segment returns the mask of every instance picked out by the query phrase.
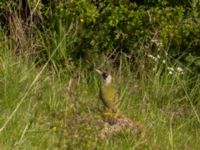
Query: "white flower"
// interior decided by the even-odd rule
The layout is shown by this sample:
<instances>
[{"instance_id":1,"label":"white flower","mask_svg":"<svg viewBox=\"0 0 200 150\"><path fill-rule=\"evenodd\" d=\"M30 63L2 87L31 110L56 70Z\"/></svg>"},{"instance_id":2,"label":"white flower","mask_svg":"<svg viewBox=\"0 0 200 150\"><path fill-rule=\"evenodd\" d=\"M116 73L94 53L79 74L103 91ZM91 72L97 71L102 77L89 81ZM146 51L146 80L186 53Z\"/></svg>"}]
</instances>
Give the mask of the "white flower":
<instances>
[{"instance_id":1,"label":"white flower","mask_svg":"<svg viewBox=\"0 0 200 150\"><path fill-rule=\"evenodd\" d=\"M157 43L158 41L158 39L152 39L151 42L153 43Z\"/></svg>"},{"instance_id":2,"label":"white flower","mask_svg":"<svg viewBox=\"0 0 200 150\"><path fill-rule=\"evenodd\" d=\"M150 54L147 56L150 58L154 58L154 56Z\"/></svg>"},{"instance_id":3,"label":"white flower","mask_svg":"<svg viewBox=\"0 0 200 150\"><path fill-rule=\"evenodd\" d=\"M183 70L180 66L179 68L178 66L177 71L181 73L182 71L183 73Z\"/></svg>"},{"instance_id":4,"label":"white flower","mask_svg":"<svg viewBox=\"0 0 200 150\"><path fill-rule=\"evenodd\" d=\"M174 68L172 67L171 67L166 68L170 71L174 72Z\"/></svg>"},{"instance_id":5,"label":"white flower","mask_svg":"<svg viewBox=\"0 0 200 150\"><path fill-rule=\"evenodd\" d=\"M160 59L161 58L160 55L157 55L157 59Z\"/></svg>"},{"instance_id":6,"label":"white flower","mask_svg":"<svg viewBox=\"0 0 200 150\"><path fill-rule=\"evenodd\" d=\"M157 61L157 58L150 54L147 56L155 61Z\"/></svg>"},{"instance_id":7,"label":"white flower","mask_svg":"<svg viewBox=\"0 0 200 150\"><path fill-rule=\"evenodd\" d=\"M169 71L169 74L172 75L174 73L171 71Z\"/></svg>"},{"instance_id":8,"label":"white flower","mask_svg":"<svg viewBox=\"0 0 200 150\"><path fill-rule=\"evenodd\" d=\"M166 64L166 60L163 60L162 63L165 64Z\"/></svg>"}]
</instances>

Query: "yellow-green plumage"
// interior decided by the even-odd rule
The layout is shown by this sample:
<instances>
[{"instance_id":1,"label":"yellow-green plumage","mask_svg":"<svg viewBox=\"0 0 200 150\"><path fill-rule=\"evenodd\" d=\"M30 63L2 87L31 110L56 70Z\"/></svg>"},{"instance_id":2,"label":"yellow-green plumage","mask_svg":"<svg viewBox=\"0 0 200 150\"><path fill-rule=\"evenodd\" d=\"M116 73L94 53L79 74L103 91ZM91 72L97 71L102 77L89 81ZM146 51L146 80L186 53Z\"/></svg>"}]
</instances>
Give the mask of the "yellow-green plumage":
<instances>
[{"instance_id":1,"label":"yellow-green plumage","mask_svg":"<svg viewBox=\"0 0 200 150\"><path fill-rule=\"evenodd\" d=\"M114 86L112 84L112 77L109 73L103 72L97 69L96 68L97 73L99 73L102 77L103 80L102 85L100 89L100 97L106 109L105 110L103 114L104 119L108 121L111 124L115 123L117 119L119 116L119 96L118 92Z\"/></svg>"},{"instance_id":2,"label":"yellow-green plumage","mask_svg":"<svg viewBox=\"0 0 200 150\"><path fill-rule=\"evenodd\" d=\"M106 85L102 85L100 91L100 97L103 103L107 108L112 110L113 113L117 113L118 112L119 102L119 96L117 91L113 85L111 84L104 84Z\"/></svg>"}]
</instances>

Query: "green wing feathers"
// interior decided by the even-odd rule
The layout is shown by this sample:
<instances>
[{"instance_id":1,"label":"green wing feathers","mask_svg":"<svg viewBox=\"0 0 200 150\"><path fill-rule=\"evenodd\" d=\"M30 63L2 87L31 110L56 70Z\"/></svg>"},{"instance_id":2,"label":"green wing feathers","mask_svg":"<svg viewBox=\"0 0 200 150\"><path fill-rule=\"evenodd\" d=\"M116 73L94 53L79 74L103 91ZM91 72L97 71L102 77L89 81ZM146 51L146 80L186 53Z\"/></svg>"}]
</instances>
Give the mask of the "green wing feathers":
<instances>
[{"instance_id":1,"label":"green wing feathers","mask_svg":"<svg viewBox=\"0 0 200 150\"><path fill-rule=\"evenodd\" d=\"M118 111L119 103L119 95L117 90L111 85L105 85L101 87L100 94L101 100L103 101L104 105L110 109L112 109L113 112L117 112Z\"/></svg>"}]
</instances>

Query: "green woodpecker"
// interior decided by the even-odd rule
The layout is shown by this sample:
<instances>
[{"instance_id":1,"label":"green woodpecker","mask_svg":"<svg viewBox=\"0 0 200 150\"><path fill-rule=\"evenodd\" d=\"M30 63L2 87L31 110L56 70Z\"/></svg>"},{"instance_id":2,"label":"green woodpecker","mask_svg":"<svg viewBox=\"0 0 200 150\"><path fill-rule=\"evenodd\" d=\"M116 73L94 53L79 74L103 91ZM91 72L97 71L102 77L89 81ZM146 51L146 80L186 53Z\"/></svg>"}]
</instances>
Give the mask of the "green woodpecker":
<instances>
[{"instance_id":1,"label":"green woodpecker","mask_svg":"<svg viewBox=\"0 0 200 150\"><path fill-rule=\"evenodd\" d=\"M118 114L119 110L119 96L118 92L112 84L112 78L111 74L104 72L101 71L96 69L97 73L101 75L103 79L103 80L100 90L100 99L101 99L103 103L106 108L106 112L107 116L109 116L113 118L116 118Z\"/></svg>"}]
</instances>

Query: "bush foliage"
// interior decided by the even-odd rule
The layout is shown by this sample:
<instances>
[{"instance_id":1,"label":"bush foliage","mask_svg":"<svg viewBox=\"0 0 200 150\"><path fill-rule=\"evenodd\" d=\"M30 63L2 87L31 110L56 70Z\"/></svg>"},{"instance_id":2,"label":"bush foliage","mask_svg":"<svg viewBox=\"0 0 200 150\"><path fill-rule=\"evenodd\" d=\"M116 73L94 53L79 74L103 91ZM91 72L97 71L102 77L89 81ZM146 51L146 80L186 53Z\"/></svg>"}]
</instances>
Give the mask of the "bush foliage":
<instances>
[{"instance_id":1,"label":"bush foliage","mask_svg":"<svg viewBox=\"0 0 200 150\"><path fill-rule=\"evenodd\" d=\"M115 54L121 52L125 53L132 59L134 63L138 63L136 58L140 57L144 58L149 54L159 54L168 53L172 58L177 58L181 60L189 66L196 70L200 67L199 63L200 25L199 19L200 15L198 8L200 4L198 0L188 1L180 1L162 0L149 1L145 0L141 1L132 1L122 0L116 1L104 0L98 1L94 0L88 1L87 0L69 1L60 0L24 1L15 0L11 1L2 1L0 4L1 26L11 33L14 30L12 24L13 19L9 20L9 15L13 15L13 17L18 17L21 21L21 27L24 31L26 38L31 38L31 41L35 41L36 46L34 52L40 59L47 61L54 49L58 49L51 61L56 65L60 65L65 63L68 58L72 59L74 62L78 62L81 57L85 60L89 60L99 53L106 54L111 53ZM18 43L19 51L27 51L27 47L22 46L24 42ZM14 40L15 44L21 39L17 39L19 32L14 32L15 36ZM30 48L34 42L27 43ZM30 30L32 31L30 36Z\"/></svg>"}]
</instances>

